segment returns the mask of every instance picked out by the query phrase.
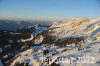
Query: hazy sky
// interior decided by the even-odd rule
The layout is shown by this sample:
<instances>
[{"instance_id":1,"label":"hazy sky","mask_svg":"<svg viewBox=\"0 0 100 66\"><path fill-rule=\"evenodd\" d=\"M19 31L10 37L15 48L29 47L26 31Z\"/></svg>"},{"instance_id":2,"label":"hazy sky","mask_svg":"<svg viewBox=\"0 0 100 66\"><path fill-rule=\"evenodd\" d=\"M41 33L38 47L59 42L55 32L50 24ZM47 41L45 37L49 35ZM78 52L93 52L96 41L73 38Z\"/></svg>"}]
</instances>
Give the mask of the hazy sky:
<instances>
[{"instance_id":1,"label":"hazy sky","mask_svg":"<svg viewBox=\"0 0 100 66\"><path fill-rule=\"evenodd\" d=\"M50 20L63 19L75 17L86 17L84 16L91 18L99 17L100 15L100 0L0 0L0 19L25 19L40 20Z\"/></svg>"}]
</instances>

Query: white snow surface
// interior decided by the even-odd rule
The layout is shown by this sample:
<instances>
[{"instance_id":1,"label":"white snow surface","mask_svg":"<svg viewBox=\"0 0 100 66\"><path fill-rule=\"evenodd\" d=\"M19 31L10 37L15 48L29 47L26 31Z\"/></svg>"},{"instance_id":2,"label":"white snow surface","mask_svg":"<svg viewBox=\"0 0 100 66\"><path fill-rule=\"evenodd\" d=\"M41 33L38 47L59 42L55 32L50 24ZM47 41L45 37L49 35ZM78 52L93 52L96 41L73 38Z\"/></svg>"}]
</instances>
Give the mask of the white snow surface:
<instances>
[{"instance_id":1,"label":"white snow surface","mask_svg":"<svg viewBox=\"0 0 100 66\"><path fill-rule=\"evenodd\" d=\"M21 42L24 42L33 40L34 37L32 33L31 36L31 37L27 39L21 39Z\"/></svg>"},{"instance_id":2,"label":"white snow surface","mask_svg":"<svg viewBox=\"0 0 100 66\"><path fill-rule=\"evenodd\" d=\"M100 19L98 18L99 19L88 20L90 21L83 19L78 19L80 18L75 19L75 18L67 21L58 22L57 24L56 22L49 28L51 28L53 29L48 31L53 33L50 34L56 37L61 38L71 36L75 36L86 35L90 36L89 35L92 37L93 37L93 34L99 32L100 30L99 31L100 25ZM92 29L88 31L86 31L92 27L94 26L94 29ZM83 20L83 21L82 22L82 20ZM85 20L85 21L84 22L84 20ZM94 22L93 23L93 21L94 21ZM90 34L91 34L92 35L90 35Z\"/></svg>"}]
</instances>

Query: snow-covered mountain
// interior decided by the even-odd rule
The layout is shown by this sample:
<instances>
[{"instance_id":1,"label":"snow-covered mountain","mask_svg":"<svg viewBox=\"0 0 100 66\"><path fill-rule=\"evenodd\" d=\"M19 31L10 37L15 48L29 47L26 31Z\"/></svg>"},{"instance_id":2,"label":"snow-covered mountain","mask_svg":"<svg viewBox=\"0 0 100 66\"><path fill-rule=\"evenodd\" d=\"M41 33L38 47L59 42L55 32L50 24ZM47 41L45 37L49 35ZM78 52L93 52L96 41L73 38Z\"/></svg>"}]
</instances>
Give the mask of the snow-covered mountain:
<instances>
[{"instance_id":1,"label":"snow-covered mountain","mask_svg":"<svg viewBox=\"0 0 100 66\"><path fill-rule=\"evenodd\" d=\"M60 39L72 36L88 36L88 38L94 38L96 35L97 40L99 40L100 30L100 18L96 18L91 20L85 17L86 18L80 18L82 19L78 18L74 18L64 21L58 22L54 22L49 29L50 30L47 30L48 35L55 37Z\"/></svg>"},{"instance_id":2,"label":"snow-covered mountain","mask_svg":"<svg viewBox=\"0 0 100 66\"><path fill-rule=\"evenodd\" d=\"M48 28L45 26L40 25L28 26L18 29L18 33L11 33L11 34L19 36L18 39L14 40L13 41L12 38L10 38L10 42L12 40L12 42L15 41L20 41L17 44L19 45L17 49L13 50L18 54L15 54L13 58L8 61L5 62L8 64L14 66L18 65L19 66L24 66L25 64L31 66L45 66L47 64L51 66L77 66L77 63L75 62L81 62L81 60L79 60L79 58L86 57L88 56L94 58L93 63L99 63L100 57L100 38L100 17L98 18L93 19L89 19L85 17L86 18L73 18L61 21L53 22L51 26ZM54 63L57 59L61 58L64 57L64 61L66 57L67 58L70 60L72 60L73 63L64 63L60 62L58 63ZM6 56L1 56L3 57L0 59L6 60L5 59L10 57L9 55L13 54L15 52L10 52L12 53L5 54L4 55ZM52 59L53 59L53 62L44 61L42 63L43 58ZM84 66L84 64L78 64L78 66ZM89 66L92 64L87 64L87 66ZM1 60L0 64L3 61ZM2 50L1 46L0 49L1 50ZM0 53L2 52L4 51L0 51ZM94 65L97 66L98 64ZM7 40L9 40L8 38ZM13 46L13 43L12 44ZM21 51L18 51L19 50Z\"/></svg>"}]
</instances>

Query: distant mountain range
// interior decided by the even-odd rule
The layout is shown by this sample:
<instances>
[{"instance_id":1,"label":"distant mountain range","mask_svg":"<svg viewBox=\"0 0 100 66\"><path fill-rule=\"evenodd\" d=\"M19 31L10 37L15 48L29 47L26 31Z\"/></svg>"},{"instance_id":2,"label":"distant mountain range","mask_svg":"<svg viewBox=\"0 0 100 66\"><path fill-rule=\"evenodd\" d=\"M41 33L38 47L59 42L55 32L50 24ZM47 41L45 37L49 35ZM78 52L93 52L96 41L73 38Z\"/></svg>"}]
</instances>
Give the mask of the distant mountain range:
<instances>
[{"instance_id":1,"label":"distant mountain range","mask_svg":"<svg viewBox=\"0 0 100 66\"><path fill-rule=\"evenodd\" d=\"M30 26L38 24L45 25L51 24L51 21L22 21L10 20L0 20L0 29L3 30L7 30L16 31L17 28L26 26Z\"/></svg>"}]
</instances>

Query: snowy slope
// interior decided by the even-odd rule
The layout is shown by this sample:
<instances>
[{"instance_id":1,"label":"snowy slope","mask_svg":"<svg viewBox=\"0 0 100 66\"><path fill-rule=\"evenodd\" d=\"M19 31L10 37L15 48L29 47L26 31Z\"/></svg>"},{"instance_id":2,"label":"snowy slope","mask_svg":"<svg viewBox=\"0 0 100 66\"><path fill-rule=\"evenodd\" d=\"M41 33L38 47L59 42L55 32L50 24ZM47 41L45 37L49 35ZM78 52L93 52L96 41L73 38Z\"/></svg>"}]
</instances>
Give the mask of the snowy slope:
<instances>
[{"instance_id":1,"label":"snowy slope","mask_svg":"<svg viewBox=\"0 0 100 66\"><path fill-rule=\"evenodd\" d=\"M72 36L83 36L81 35L87 36L91 38L95 38L93 37L98 34L99 35L100 35L99 31L100 33L100 18L96 18L91 20L87 18L81 18L83 19L77 18L73 18L65 21L58 22L54 22L48 31L49 35L53 36L57 38L60 38ZM98 37L99 39L99 36Z\"/></svg>"},{"instance_id":2,"label":"snowy slope","mask_svg":"<svg viewBox=\"0 0 100 66\"><path fill-rule=\"evenodd\" d=\"M90 20L86 18L81 19L79 18L75 18L65 21L63 21L57 24L54 23L50 28L52 29L48 31L53 33L50 34L57 37L73 36L77 36L81 34L82 34L82 32L86 27L86 25L87 27L90 22Z\"/></svg>"}]
</instances>

